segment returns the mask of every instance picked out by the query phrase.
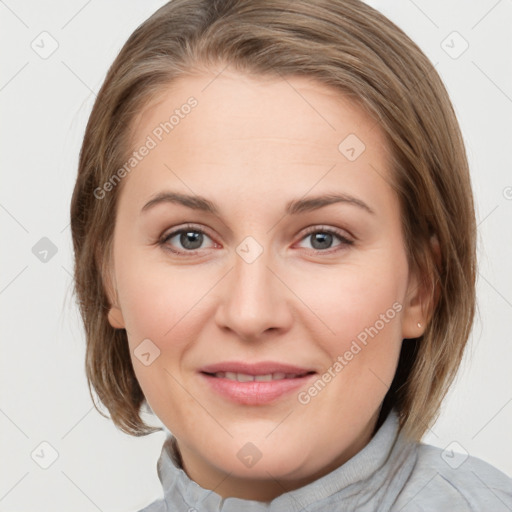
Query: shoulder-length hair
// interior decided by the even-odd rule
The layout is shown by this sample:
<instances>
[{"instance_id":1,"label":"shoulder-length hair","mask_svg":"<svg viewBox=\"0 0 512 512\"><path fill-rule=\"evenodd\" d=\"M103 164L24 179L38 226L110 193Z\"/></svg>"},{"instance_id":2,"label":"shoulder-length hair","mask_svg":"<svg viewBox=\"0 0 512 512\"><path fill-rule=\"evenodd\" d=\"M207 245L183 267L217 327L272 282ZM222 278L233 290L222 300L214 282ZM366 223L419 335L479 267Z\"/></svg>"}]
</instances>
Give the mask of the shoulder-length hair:
<instances>
[{"instance_id":1,"label":"shoulder-length hair","mask_svg":"<svg viewBox=\"0 0 512 512\"><path fill-rule=\"evenodd\" d=\"M381 416L393 406L399 414L401 430L418 440L438 416L440 405L458 369L471 329L475 310L476 228L473 200L466 153L454 110L438 73L418 46L399 28L379 12L358 0L171 0L134 31L111 66L95 102L86 128L71 206L71 225L75 255L74 284L86 333L86 373L91 394L93 388L116 425L127 434L144 435L159 429L146 425L139 414L146 400L134 374L125 330L111 328L107 316L110 306L107 290L117 200L122 183L98 198L97 188L108 181L128 158L135 117L176 79L206 69L220 69L228 64L244 73L263 76L306 76L349 96L374 117L387 138L392 158L392 184L399 199L406 252L410 267L419 271L428 292L429 320L422 337L404 342L395 378L385 398ZM432 239L439 243L440 260L433 249Z\"/></svg>"}]
</instances>

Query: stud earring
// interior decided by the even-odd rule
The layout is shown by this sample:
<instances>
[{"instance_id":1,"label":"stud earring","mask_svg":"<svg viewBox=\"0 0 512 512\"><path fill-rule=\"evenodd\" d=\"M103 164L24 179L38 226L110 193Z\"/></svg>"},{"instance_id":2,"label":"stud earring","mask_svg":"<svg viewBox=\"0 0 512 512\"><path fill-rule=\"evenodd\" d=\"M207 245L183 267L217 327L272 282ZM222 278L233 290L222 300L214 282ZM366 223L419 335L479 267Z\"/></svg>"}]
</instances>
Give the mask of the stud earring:
<instances>
[{"instance_id":1,"label":"stud earring","mask_svg":"<svg viewBox=\"0 0 512 512\"><path fill-rule=\"evenodd\" d=\"M419 321L417 324L418 328L421 328L422 326L422 325Z\"/></svg>"}]
</instances>

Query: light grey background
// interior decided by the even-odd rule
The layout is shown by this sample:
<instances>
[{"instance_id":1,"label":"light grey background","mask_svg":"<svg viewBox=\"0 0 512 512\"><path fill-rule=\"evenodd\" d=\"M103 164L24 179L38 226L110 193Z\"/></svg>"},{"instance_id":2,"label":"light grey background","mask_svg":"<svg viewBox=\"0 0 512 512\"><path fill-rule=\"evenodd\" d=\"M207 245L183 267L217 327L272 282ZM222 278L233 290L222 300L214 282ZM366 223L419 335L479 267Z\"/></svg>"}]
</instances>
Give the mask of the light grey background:
<instances>
[{"instance_id":1,"label":"light grey background","mask_svg":"<svg viewBox=\"0 0 512 512\"><path fill-rule=\"evenodd\" d=\"M0 382L0 511L134 511L158 497L161 491L155 466L165 434L159 433L143 438L127 437L93 409L84 375L84 336L77 311L71 300L72 253L68 209L77 169L79 147L94 99L109 66L131 32L155 10L166 2L154 0L137 1L57 0L47 2L0 0L1 72L0 76L1 164L0 215L2 242L0 257L0 323L2 334ZM512 1L414 0L374 0L369 2L402 27L420 46L436 66L451 95L467 144L477 205L480 267L478 286L479 312L462 370L443 407L440 419L423 441L480 457L512 476L512 338L509 331L512 314L512 175L511 171L512 71ZM45 254L47 237L58 252ZM54 449L59 455L47 469L40 467L51 462Z\"/></svg>"}]
</instances>

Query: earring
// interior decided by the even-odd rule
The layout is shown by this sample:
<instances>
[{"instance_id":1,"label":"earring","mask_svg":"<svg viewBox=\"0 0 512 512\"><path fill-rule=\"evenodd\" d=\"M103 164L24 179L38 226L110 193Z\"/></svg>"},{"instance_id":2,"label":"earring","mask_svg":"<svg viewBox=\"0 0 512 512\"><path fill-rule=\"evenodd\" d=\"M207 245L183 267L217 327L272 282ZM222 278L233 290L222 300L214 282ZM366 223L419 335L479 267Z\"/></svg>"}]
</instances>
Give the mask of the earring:
<instances>
[{"instance_id":1,"label":"earring","mask_svg":"<svg viewBox=\"0 0 512 512\"><path fill-rule=\"evenodd\" d=\"M417 324L418 328L421 328L422 326L422 325L419 321Z\"/></svg>"}]
</instances>

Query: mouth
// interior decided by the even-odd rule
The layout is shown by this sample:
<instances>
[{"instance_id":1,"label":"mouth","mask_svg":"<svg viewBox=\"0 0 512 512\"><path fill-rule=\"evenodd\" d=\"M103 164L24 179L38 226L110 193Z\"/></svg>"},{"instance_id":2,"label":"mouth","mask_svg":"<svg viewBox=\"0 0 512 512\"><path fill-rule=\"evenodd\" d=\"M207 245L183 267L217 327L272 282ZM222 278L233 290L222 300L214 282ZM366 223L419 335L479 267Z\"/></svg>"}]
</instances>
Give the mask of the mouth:
<instances>
[{"instance_id":1,"label":"mouth","mask_svg":"<svg viewBox=\"0 0 512 512\"><path fill-rule=\"evenodd\" d=\"M264 405L272 403L305 385L317 372L312 370L286 364L267 362L253 364L234 362L226 362L202 368L198 373L208 385L210 390L223 398L241 405Z\"/></svg>"},{"instance_id":2,"label":"mouth","mask_svg":"<svg viewBox=\"0 0 512 512\"><path fill-rule=\"evenodd\" d=\"M243 382L266 382L287 379L292 379L301 378L314 373L313 371L302 373L289 373L279 372L256 375L244 373L228 372L221 372L223 371L214 373L202 372L202 373L211 377L220 378L224 378L232 381Z\"/></svg>"}]
</instances>

